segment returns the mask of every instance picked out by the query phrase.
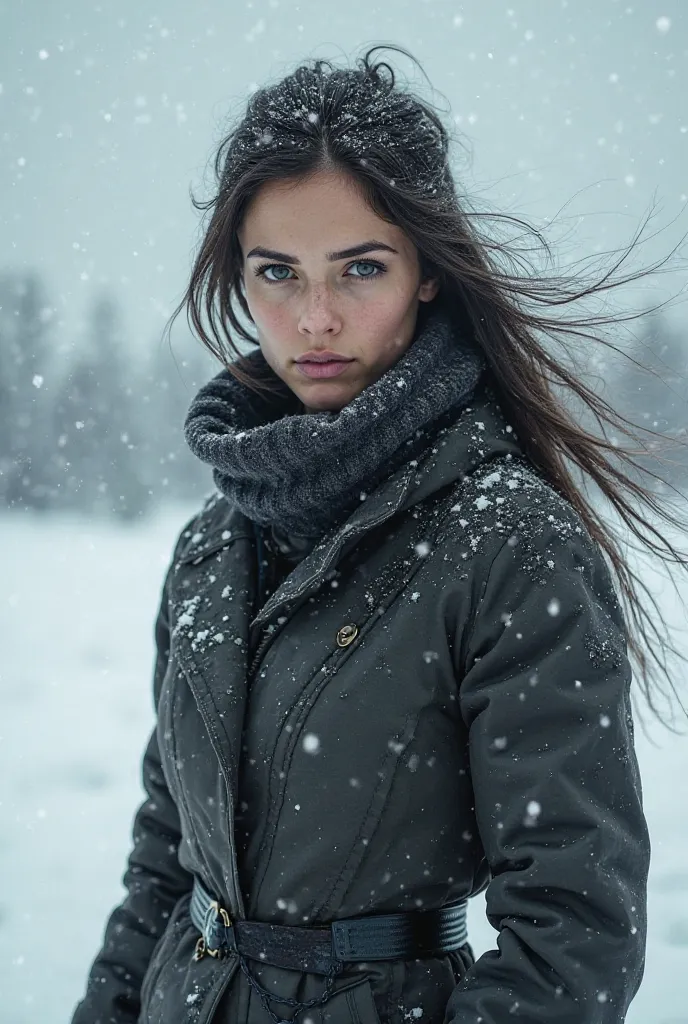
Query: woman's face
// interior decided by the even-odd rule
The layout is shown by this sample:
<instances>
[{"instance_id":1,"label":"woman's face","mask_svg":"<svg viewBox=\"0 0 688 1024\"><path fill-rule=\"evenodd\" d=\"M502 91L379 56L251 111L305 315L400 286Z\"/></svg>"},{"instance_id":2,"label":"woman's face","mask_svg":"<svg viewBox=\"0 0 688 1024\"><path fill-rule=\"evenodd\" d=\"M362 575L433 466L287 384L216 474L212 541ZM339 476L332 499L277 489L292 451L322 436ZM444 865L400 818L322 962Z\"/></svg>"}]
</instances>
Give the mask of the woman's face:
<instances>
[{"instance_id":1,"label":"woman's face","mask_svg":"<svg viewBox=\"0 0 688 1024\"><path fill-rule=\"evenodd\" d=\"M309 178L267 183L251 200L238 235L242 252L244 291L262 351L269 365L310 411L339 411L401 358L413 339L419 302L434 299L439 287L434 279L422 280L417 250L402 230L380 218L366 203L355 180L339 172L319 172Z\"/></svg>"}]
</instances>

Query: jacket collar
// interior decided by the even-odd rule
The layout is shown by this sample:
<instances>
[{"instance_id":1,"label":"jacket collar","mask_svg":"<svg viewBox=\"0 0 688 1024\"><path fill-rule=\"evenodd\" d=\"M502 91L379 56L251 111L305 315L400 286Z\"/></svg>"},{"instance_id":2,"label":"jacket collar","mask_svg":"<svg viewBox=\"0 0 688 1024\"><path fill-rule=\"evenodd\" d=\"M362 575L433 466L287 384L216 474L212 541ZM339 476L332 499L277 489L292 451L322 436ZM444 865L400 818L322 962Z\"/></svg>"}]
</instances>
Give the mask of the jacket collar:
<instances>
[{"instance_id":1,"label":"jacket collar","mask_svg":"<svg viewBox=\"0 0 688 1024\"><path fill-rule=\"evenodd\" d=\"M469 406L463 409L456 420L435 442L417 464L413 461L404 466L379 485L341 525L323 537L295 567L265 604L251 624L255 627L266 623L287 605L304 599L318 589L327 575L360 537L373 528L445 487L456 483L483 463L505 455L522 456L523 452L499 404L494 390L486 375ZM190 531L190 538L179 559L179 563L192 563L222 549L238 538L252 535L253 525L247 517L217 492L208 500Z\"/></svg>"}]
</instances>

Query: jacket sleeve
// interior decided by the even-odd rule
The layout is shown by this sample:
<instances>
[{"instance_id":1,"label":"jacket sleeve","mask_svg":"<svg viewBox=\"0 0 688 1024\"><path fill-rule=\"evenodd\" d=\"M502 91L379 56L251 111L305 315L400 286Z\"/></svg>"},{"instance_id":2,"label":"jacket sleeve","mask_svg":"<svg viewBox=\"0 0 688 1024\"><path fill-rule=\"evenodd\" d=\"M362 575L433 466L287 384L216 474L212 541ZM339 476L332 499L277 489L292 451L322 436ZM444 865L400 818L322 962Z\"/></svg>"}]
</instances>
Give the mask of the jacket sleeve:
<instances>
[{"instance_id":1,"label":"jacket sleeve","mask_svg":"<svg viewBox=\"0 0 688 1024\"><path fill-rule=\"evenodd\" d=\"M448 1002L444 1024L621 1024L643 977L646 934L646 901L650 848L634 742L629 690L631 675L623 617L607 564L584 527L578 526L564 540L552 515L537 537L515 533L501 546L490 568L463 655L459 694L461 713L468 729L470 765L478 830L491 875L486 894L486 916L498 933L497 948L481 955L454 989Z\"/></svg>"},{"instance_id":2,"label":"jacket sleeve","mask_svg":"<svg viewBox=\"0 0 688 1024\"><path fill-rule=\"evenodd\" d=\"M136 812L133 825L133 844L123 881L128 893L124 900L112 913L106 925L102 946L91 967L85 995L74 1012L71 1024L135 1024L139 1016L141 984L156 945L162 935L173 908L180 897L191 889L193 880L178 862L178 848L181 840L178 812L166 784L162 769L156 729L154 729L145 750L142 767L142 780L147 797ZM167 664L169 650L168 587L172 564L166 574L154 629L156 651L153 688L156 708Z\"/></svg>"}]
</instances>

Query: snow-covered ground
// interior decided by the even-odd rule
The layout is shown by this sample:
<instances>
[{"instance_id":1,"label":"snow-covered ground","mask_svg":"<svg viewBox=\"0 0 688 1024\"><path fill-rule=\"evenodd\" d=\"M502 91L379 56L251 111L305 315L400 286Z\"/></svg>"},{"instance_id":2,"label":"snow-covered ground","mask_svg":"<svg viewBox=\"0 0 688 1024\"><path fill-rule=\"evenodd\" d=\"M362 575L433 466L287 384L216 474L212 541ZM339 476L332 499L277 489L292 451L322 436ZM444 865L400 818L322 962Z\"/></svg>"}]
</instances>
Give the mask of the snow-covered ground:
<instances>
[{"instance_id":1,"label":"snow-covered ground","mask_svg":"<svg viewBox=\"0 0 688 1024\"><path fill-rule=\"evenodd\" d=\"M91 960L100 943L105 917L122 895L120 880L128 850L132 815L142 796L139 779L141 753L153 720L150 682L153 656L152 626L163 576L175 535L187 517L187 508L169 509L145 524L119 528L76 520L13 515L0 518L0 561L3 583L0 601L0 1016L1 1024L64 1024L81 994ZM654 727L654 746L637 725L637 745L643 773L645 804L653 839L646 977L626 1020L631 1024L688 1024L688 738ZM484 919L484 898L478 897L470 908L469 929L476 954L494 945L495 934ZM684 632L680 641L688 653L688 625L673 589L665 589L663 614Z\"/></svg>"}]
</instances>

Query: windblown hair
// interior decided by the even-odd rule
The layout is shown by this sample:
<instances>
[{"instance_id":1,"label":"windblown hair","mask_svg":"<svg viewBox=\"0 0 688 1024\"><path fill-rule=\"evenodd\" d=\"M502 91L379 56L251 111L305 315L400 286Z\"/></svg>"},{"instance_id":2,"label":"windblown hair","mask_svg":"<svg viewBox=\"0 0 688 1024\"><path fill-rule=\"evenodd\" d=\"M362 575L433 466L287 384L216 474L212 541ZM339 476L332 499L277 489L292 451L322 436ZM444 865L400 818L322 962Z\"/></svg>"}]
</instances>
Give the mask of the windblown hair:
<instances>
[{"instance_id":1,"label":"windblown hair","mask_svg":"<svg viewBox=\"0 0 688 1024\"><path fill-rule=\"evenodd\" d=\"M549 257L551 248L539 230L512 214L473 212L467 197L458 195L449 164L450 137L440 118L426 103L396 84L394 71L386 62L370 63L375 46L352 68L337 68L323 59L304 64L276 84L254 91L239 125L221 142L215 157L216 193L208 201L191 200L197 210L212 210L185 295L169 321L169 326L185 306L200 340L222 365L250 387L260 390L265 384L248 376L236 337L253 346L258 343L236 314L234 299L248 321L252 322L243 287L243 261L237 233L248 205L264 183L300 179L323 170L344 172L357 182L368 204L379 216L400 227L416 246L422 275L440 280L440 298L466 323L485 354L499 400L527 457L580 514L589 532L608 557L624 598L627 646L647 704L659 719L655 688L664 699L680 698L666 665L666 651L687 659L657 630L663 616L649 590L626 561L612 529L573 478L567 460L593 481L640 542L665 561L688 567L688 560L634 506L633 499L685 535L688 528L658 496L668 486L683 498L674 486L635 459L649 450L632 428L637 426L614 409L552 355L543 344L544 337L566 346L568 337L603 344L646 369L602 335L600 328L636 319L642 312L562 318L558 311L566 305L627 284L663 266L669 257L635 273L617 275L639 235L597 280L581 285L580 275L541 275L530 265L525 273L515 271L523 262L520 252L480 230L480 220L503 221L536 238ZM552 389L554 383L582 401L598 422L613 427L611 441L587 431ZM650 430L646 431L667 444L651 443L652 453L684 443ZM640 483L642 473L661 481L658 489ZM668 687L651 670L648 653L664 674ZM649 613L638 597L641 588L655 610ZM619 445L619 433L636 443L631 448ZM210 330L202 324L204 309ZM410 56L401 47L388 47Z\"/></svg>"}]
</instances>

